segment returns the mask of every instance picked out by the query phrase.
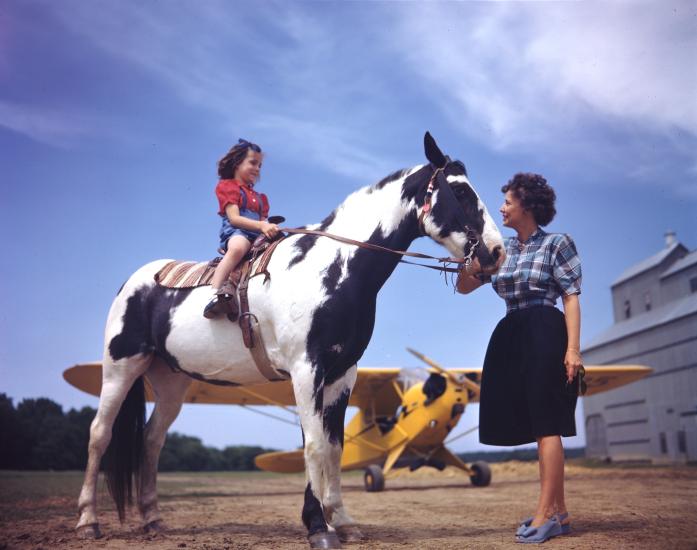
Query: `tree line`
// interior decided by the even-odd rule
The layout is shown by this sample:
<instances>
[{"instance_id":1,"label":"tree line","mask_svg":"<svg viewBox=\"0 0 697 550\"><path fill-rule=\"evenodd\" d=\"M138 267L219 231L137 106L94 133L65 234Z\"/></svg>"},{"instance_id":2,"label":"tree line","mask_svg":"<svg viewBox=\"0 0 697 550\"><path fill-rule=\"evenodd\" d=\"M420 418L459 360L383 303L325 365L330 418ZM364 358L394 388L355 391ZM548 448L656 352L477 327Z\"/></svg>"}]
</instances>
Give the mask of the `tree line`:
<instances>
[{"instance_id":1,"label":"tree line","mask_svg":"<svg viewBox=\"0 0 697 550\"><path fill-rule=\"evenodd\" d=\"M0 392L0 469L33 470L85 470L90 425L96 413L95 408L85 407L79 410L71 409L66 414L60 405L47 398L23 399L15 408L11 398ZM199 438L173 433L168 434L160 456L159 471L202 471L255 470L254 457L259 454L274 450L255 446L228 446L222 450L204 445Z\"/></svg>"}]
</instances>

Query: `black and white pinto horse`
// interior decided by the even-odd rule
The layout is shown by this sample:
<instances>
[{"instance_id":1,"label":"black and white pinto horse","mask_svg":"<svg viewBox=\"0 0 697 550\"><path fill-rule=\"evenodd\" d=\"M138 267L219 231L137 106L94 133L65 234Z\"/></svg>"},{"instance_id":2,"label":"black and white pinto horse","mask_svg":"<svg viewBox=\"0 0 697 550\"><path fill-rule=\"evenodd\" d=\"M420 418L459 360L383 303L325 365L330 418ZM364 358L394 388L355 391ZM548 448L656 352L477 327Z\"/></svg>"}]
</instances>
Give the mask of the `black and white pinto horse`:
<instances>
[{"instance_id":1,"label":"black and white pinto horse","mask_svg":"<svg viewBox=\"0 0 697 550\"><path fill-rule=\"evenodd\" d=\"M89 458L79 501L78 535L85 538L100 537L96 507L97 478L103 455L108 484L122 520L134 478L138 504L146 530L163 530L157 498L156 481L158 460L168 428L177 416L192 378L219 384L250 385L267 382L244 345L240 327L226 318L207 320L201 314L211 294L208 288L172 290L158 286L153 277L169 260L157 260L142 267L127 280L111 306L105 331L102 387L98 410L90 429ZM255 276L249 283L249 302L260 323L269 358L276 372L291 378L303 434L307 482L302 517L312 547L337 548L342 541L359 539L360 532L341 501L340 472L345 412L357 373L357 363L369 343L374 326L377 295L402 256L366 249L318 235L292 235L279 244L269 263L270 281ZM397 250L404 250L424 233L447 248L453 256L477 258L485 271L494 272L503 260L501 234L468 179L464 165L443 155L428 132L425 138L425 152L430 163L394 173L373 186L354 192L314 229ZM147 378L155 397L154 411L145 425L143 375ZM431 195L427 196L429 182L436 182Z\"/></svg>"}]
</instances>

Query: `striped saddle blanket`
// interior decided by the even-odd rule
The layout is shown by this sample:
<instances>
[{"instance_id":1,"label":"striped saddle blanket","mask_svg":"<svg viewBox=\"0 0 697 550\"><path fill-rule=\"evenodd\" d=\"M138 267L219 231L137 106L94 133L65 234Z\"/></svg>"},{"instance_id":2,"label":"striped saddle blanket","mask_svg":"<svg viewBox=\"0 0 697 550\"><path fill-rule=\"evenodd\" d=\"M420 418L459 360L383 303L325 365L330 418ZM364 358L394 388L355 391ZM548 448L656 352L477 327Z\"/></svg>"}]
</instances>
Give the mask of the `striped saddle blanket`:
<instances>
[{"instance_id":1,"label":"striped saddle blanket","mask_svg":"<svg viewBox=\"0 0 697 550\"><path fill-rule=\"evenodd\" d=\"M210 284L212 278L216 267L221 259L219 257L207 262L199 262L175 260L168 263L159 271L154 276L155 281L160 285L169 288L193 288Z\"/></svg>"}]
</instances>

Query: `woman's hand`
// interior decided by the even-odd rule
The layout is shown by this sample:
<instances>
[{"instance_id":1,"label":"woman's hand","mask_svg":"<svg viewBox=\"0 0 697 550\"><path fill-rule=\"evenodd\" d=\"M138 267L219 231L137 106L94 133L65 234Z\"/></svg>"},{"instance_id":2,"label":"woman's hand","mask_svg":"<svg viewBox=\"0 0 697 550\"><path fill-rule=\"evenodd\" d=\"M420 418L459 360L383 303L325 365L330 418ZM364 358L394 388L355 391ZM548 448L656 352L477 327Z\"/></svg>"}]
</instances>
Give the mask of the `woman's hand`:
<instances>
[{"instance_id":1,"label":"woman's hand","mask_svg":"<svg viewBox=\"0 0 697 550\"><path fill-rule=\"evenodd\" d=\"M468 265L464 265L460 271L459 271L456 283L456 290L463 294L467 294L478 288L483 284L481 279L476 276L482 272L481 266L478 259L476 258Z\"/></svg>"},{"instance_id":2,"label":"woman's hand","mask_svg":"<svg viewBox=\"0 0 697 550\"><path fill-rule=\"evenodd\" d=\"M566 352L564 362L566 370L567 377L567 381L569 384L572 383L574 379L583 365L582 358L579 350L574 348L568 348Z\"/></svg>"},{"instance_id":3,"label":"woman's hand","mask_svg":"<svg viewBox=\"0 0 697 550\"><path fill-rule=\"evenodd\" d=\"M280 230L278 225L270 223L266 221L260 221L260 231L269 239L273 239L277 235Z\"/></svg>"}]
</instances>

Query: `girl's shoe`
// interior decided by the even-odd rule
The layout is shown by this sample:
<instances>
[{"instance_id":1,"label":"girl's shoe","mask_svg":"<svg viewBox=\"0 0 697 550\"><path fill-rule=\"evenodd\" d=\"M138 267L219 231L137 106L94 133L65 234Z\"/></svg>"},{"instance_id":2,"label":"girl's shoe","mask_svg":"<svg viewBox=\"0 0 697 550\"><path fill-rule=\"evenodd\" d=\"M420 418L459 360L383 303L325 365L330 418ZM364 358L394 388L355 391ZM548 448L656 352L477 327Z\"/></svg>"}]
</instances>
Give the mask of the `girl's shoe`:
<instances>
[{"instance_id":1,"label":"girl's shoe","mask_svg":"<svg viewBox=\"0 0 697 550\"><path fill-rule=\"evenodd\" d=\"M224 297L216 295L211 299L205 307L203 312L203 316L208 319L216 318L219 314L223 313L225 309L223 302L224 302Z\"/></svg>"},{"instance_id":2,"label":"girl's shoe","mask_svg":"<svg viewBox=\"0 0 697 550\"><path fill-rule=\"evenodd\" d=\"M204 308L203 316L208 319L212 319L223 313L227 315L228 319L233 322L237 320L239 311L239 307L235 295L236 289L227 281L215 294L209 303Z\"/></svg>"}]
</instances>

